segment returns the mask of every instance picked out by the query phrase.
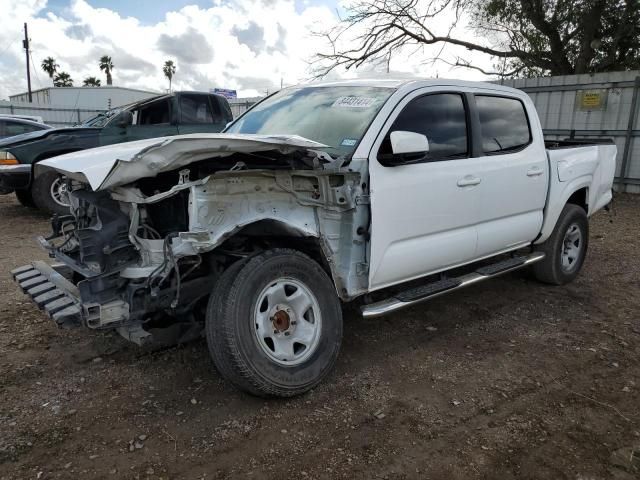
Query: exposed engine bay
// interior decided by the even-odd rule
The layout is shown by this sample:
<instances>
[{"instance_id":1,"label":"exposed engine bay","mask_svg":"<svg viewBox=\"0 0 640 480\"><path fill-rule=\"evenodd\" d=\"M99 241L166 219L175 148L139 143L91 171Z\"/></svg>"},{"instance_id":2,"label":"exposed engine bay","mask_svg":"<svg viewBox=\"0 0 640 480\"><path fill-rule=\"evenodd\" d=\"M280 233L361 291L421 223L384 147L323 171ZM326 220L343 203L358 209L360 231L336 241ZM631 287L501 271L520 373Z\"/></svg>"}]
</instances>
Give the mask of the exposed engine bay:
<instances>
[{"instance_id":1,"label":"exposed engine bay","mask_svg":"<svg viewBox=\"0 0 640 480\"><path fill-rule=\"evenodd\" d=\"M274 148L257 152L225 152L225 156L212 155L187 164L181 160L175 169L164 168L158 174L123 184L110 173L107 177L114 181L108 188L93 188L76 175L69 175L70 215L53 217L51 235L39 241L60 264L56 270L77 288L77 314L72 320L94 329L117 329L125 337L140 344L151 341L152 334L169 329L177 336L177 341L185 341L202 332L201 316L216 278L230 265L260 251L275 246L296 248L317 259L334 279L338 295L345 300L364 293L367 283L366 254L369 218L366 177L323 152L297 147L284 149ZM136 162L144 159L139 153Z\"/></svg>"}]
</instances>

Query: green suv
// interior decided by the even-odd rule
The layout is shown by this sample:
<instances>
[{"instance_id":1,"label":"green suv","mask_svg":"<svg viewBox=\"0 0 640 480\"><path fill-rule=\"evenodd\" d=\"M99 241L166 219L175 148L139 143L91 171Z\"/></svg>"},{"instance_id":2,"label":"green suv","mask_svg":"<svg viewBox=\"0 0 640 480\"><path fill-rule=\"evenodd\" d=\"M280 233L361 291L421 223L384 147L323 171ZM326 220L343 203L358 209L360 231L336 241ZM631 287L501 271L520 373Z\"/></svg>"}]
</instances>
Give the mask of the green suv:
<instances>
[{"instance_id":1,"label":"green suv","mask_svg":"<svg viewBox=\"0 0 640 480\"><path fill-rule=\"evenodd\" d=\"M219 95L196 92L174 92L113 109L89 119L79 126L36 131L0 140L0 195L15 192L18 199L24 206L33 206L52 213L69 214L66 190L66 182L63 177L52 171L34 177L33 167L39 161L71 152L119 143L151 138L192 133L221 132L232 119L232 112L226 99Z\"/></svg>"}]
</instances>

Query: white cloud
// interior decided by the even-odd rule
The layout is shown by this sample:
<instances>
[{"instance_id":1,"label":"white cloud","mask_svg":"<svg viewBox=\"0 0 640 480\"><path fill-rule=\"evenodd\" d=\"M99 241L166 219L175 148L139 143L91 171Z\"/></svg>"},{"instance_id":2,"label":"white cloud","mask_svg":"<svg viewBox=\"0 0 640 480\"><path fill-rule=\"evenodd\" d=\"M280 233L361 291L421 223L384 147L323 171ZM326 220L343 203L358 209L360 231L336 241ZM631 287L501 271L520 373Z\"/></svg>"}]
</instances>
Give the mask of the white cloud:
<instances>
[{"instance_id":1,"label":"white cloud","mask_svg":"<svg viewBox=\"0 0 640 480\"><path fill-rule=\"evenodd\" d=\"M97 65L100 55L111 55L115 67L113 73L115 85L162 91L168 87L160 69L165 60L172 59L177 63L177 72L173 80L173 88L204 90L214 87L236 88L241 96L254 96L279 87L281 79L286 85L302 82L311 76L308 60L324 46L323 40L311 34L334 26L338 20L334 9L315 3L298 3L297 8L294 0L233 0L212 2L211 8L201 8L194 5L166 13L163 21L149 25L105 8L94 8L87 0L70 0L69 6L57 15L48 10L46 0L0 0L3 27L0 31L0 66L3 78L0 84L0 98L26 90L22 28L23 22L28 21L36 71L31 73L33 89L50 85L50 80L40 67L41 60L48 56L55 57L62 70L69 72L78 86L86 76L96 76L105 80ZM478 74L459 70L452 71L445 65L427 68L419 59L429 58L428 51L417 55L400 54L391 61L392 70L424 76L449 76L478 79ZM369 66L346 75L366 75L385 70L386 66Z\"/></svg>"}]
</instances>

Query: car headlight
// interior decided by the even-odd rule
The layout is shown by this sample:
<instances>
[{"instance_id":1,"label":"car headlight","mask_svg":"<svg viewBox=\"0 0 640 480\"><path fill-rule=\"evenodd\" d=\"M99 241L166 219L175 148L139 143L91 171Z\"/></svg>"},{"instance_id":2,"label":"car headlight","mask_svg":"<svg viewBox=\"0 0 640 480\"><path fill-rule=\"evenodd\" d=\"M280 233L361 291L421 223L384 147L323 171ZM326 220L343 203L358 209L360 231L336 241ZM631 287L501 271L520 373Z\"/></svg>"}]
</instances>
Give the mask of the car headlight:
<instances>
[{"instance_id":1,"label":"car headlight","mask_svg":"<svg viewBox=\"0 0 640 480\"><path fill-rule=\"evenodd\" d=\"M10 153L11 152L5 151L0 151L0 165L16 165L19 163L15 156Z\"/></svg>"}]
</instances>

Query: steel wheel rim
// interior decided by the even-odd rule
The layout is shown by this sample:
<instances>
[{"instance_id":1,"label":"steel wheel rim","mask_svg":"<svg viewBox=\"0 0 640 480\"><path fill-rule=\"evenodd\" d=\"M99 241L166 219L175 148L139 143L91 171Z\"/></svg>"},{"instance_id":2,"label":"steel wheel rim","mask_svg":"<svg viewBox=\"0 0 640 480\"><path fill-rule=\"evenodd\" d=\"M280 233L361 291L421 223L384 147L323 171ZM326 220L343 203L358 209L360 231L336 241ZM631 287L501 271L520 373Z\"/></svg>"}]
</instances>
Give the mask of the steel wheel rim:
<instances>
[{"instance_id":1,"label":"steel wheel rim","mask_svg":"<svg viewBox=\"0 0 640 480\"><path fill-rule=\"evenodd\" d=\"M279 365L286 366L293 366L304 362L316 351L319 343L322 325L322 321L319 304L315 296L307 286L298 280L290 278L279 278L266 286L258 295L253 317L255 337L262 350L270 360Z\"/></svg>"},{"instance_id":2,"label":"steel wheel rim","mask_svg":"<svg viewBox=\"0 0 640 480\"><path fill-rule=\"evenodd\" d=\"M65 179L65 178L59 175L52 183L50 189L50 194L55 203L61 206L66 207L70 207Z\"/></svg>"},{"instance_id":3,"label":"steel wheel rim","mask_svg":"<svg viewBox=\"0 0 640 480\"><path fill-rule=\"evenodd\" d=\"M564 272L569 272L575 269L581 254L583 245L582 231L576 223L572 223L568 228L566 232L563 240L561 258L561 265Z\"/></svg>"}]
</instances>

